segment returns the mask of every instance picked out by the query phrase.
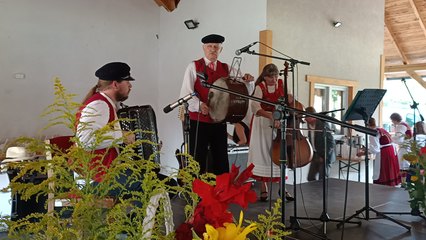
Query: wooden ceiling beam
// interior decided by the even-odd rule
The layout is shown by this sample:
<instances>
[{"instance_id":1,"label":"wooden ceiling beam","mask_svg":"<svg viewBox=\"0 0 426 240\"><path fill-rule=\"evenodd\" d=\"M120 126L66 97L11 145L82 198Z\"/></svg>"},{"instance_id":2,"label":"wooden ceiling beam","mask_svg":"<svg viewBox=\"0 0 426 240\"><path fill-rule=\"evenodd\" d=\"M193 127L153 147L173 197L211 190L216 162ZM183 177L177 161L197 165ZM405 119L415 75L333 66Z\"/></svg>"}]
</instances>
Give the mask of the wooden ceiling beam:
<instances>
[{"instance_id":1,"label":"wooden ceiling beam","mask_svg":"<svg viewBox=\"0 0 426 240\"><path fill-rule=\"evenodd\" d=\"M426 63L409 64L411 62L408 58L406 54L402 49L401 44L403 40L409 39L409 36L405 39L400 39L401 42L399 42L396 34L395 35L397 29L392 29L392 22L388 17L387 11L385 14L385 31L389 34L390 38L400 57L402 61L403 65L389 66L385 66L385 74L395 75L402 76L398 72L410 77L418 82L422 86L426 89L426 82L422 78L416 71L422 70L426 70ZM408 2L411 6L405 8L407 14L411 10L415 18L414 20L410 15L410 24L419 25L420 27L419 31L426 37L426 28L421 17L419 10L414 0L403 0Z\"/></svg>"},{"instance_id":2,"label":"wooden ceiling beam","mask_svg":"<svg viewBox=\"0 0 426 240\"><path fill-rule=\"evenodd\" d=\"M412 79L414 79L422 86L426 89L426 82L421 78L423 77L419 76L416 72L409 70L411 71L407 71L407 72Z\"/></svg>"},{"instance_id":3,"label":"wooden ceiling beam","mask_svg":"<svg viewBox=\"0 0 426 240\"><path fill-rule=\"evenodd\" d=\"M400 45L390 27L391 26L386 19L386 16L385 19L385 31L387 31L392 41L398 52L398 53L402 60L404 64L406 64L408 63L408 59L405 55Z\"/></svg>"},{"instance_id":4,"label":"wooden ceiling beam","mask_svg":"<svg viewBox=\"0 0 426 240\"><path fill-rule=\"evenodd\" d=\"M168 12L172 12L175 8L176 9L178 4L180 0L154 0L157 4L157 5L161 7L161 6L165 8Z\"/></svg>"},{"instance_id":5,"label":"wooden ceiling beam","mask_svg":"<svg viewBox=\"0 0 426 240\"><path fill-rule=\"evenodd\" d=\"M414 1L415 0L408 0L412 8L415 15L416 19L420 25L420 26L422 30L423 35L426 37L426 29L424 24L417 7Z\"/></svg>"},{"instance_id":6,"label":"wooden ceiling beam","mask_svg":"<svg viewBox=\"0 0 426 240\"><path fill-rule=\"evenodd\" d=\"M402 72L406 71L406 72L410 71L425 70L426 70L426 63L422 63L418 64L413 64L399 65L389 66L385 66L385 73L398 72Z\"/></svg>"}]
</instances>

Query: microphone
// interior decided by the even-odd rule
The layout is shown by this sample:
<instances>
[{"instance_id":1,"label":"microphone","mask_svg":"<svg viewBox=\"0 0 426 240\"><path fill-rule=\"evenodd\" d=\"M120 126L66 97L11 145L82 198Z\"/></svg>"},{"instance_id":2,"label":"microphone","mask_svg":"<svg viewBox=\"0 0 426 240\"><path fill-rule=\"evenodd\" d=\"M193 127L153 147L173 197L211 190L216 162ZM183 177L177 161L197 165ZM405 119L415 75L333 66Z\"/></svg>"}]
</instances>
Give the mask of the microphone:
<instances>
[{"instance_id":1,"label":"microphone","mask_svg":"<svg viewBox=\"0 0 426 240\"><path fill-rule=\"evenodd\" d=\"M259 42L257 41L255 42L254 42L246 46L235 51L235 54L238 56L242 54L240 53L248 52L246 51L250 50L248 49Z\"/></svg>"},{"instance_id":2,"label":"microphone","mask_svg":"<svg viewBox=\"0 0 426 240\"><path fill-rule=\"evenodd\" d=\"M197 94L194 92L183 97L172 103L163 108L164 113L168 113L178 106L189 100L194 96Z\"/></svg>"},{"instance_id":3,"label":"microphone","mask_svg":"<svg viewBox=\"0 0 426 240\"><path fill-rule=\"evenodd\" d=\"M209 77L205 74L207 73L201 72L196 72L196 76L197 76L202 80L206 81L208 78Z\"/></svg>"}]
</instances>

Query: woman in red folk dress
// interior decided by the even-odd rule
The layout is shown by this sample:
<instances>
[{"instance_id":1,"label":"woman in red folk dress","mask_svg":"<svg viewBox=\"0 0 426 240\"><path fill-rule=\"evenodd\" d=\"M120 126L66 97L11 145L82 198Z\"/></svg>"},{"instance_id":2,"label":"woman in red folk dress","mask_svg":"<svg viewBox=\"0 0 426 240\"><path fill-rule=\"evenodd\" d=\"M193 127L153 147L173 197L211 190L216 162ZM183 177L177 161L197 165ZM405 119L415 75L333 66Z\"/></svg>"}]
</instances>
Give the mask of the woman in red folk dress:
<instances>
[{"instance_id":1,"label":"woman in red folk dress","mask_svg":"<svg viewBox=\"0 0 426 240\"><path fill-rule=\"evenodd\" d=\"M369 136L369 147L368 152L376 155L374 163L373 172L373 183L377 184L393 186L399 185L401 183L401 179L399 173L399 164L397 155L393 145L391 136L385 129L376 127L376 122L374 118L370 118L368 122L368 128L376 129L378 133L377 136Z\"/></svg>"},{"instance_id":2,"label":"woman in red folk dress","mask_svg":"<svg viewBox=\"0 0 426 240\"><path fill-rule=\"evenodd\" d=\"M267 201L269 195L267 183L270 182L279 182L281 170L279 166L273 163L271 157L272 142L273 130L280 128L280 123L278 120L274 120L272 114L274 110L274 106L269 105L250 100L250 107L254 117L253 118L251 128L251 134L248 158L248 165L254 163L253 178L260 182L260 201ZM259 98L272 102L278 102L278 98L284 97L283 80L278 78L279 72L277 66L273 64L269 64L264 67L262 72L256 81L253 96ZM294 198L285 190L287 200L290 201Z\"/></svg>"}]
</instances>

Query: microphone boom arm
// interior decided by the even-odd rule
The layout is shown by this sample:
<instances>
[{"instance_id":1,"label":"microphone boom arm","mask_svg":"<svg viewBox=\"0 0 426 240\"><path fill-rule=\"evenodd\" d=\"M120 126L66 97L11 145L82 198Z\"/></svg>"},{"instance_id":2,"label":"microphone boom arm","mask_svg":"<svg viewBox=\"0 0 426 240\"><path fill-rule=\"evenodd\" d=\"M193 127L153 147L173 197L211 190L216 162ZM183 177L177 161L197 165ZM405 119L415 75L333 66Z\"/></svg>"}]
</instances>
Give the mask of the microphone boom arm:
<instances>
[{"instance_id":1,"label":"microphone boom arm","mask_svg":"<svg viewBox=\"0 0 426 240\"><path fill-rule=\"evenodd\" d=\"M310 65L310 63L309 62L301 61L291 58L285 58L269 55L265 54L257 53L253 50L254 51L247 51L248 54L260 56L272 58L281 60L288 61L293 65L298 64L306 65Z\"/></svg>"},{"instance_id":2,"label":"microphone boom arm","mask_svg":"<svg viewBox=\"0 0 426 240\"><path fill-rule=\"evenodd\" d=\"M270 102L263 99L248 95L243 94L224 88L211 84L205 81L200 82L204 87L211 88L221 91L248 99L274 106L275 106L277 110L280 106L284 106L284 112L285 110L303 115L306 115L321 120L346 127L350 129L353 129L359 132L374 136L376 136L377 132L376 130L361 126L347 123L325 115L316 113L310 113L299 109L286 106L283 104Z\"/></svg>"}]
</instances>

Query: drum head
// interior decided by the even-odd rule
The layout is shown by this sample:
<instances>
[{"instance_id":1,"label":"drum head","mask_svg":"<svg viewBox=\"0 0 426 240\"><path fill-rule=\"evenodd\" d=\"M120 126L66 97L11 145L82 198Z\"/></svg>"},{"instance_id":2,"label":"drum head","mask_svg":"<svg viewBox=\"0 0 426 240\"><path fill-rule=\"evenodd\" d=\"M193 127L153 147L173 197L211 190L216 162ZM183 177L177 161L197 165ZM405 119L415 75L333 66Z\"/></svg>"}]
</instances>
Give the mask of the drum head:
<instances>
[{"instance_id":1,"label":"drum head","mask_svg":"<svg viewBox=\"0 0 426 240\"><path fill-rule=\"evenodd\" d=\"M248 106L248 99L244 97L234 94L230 94L225 92L221 90L210 88L208 97L209 113L210 116L214 122L224 122L235 123L241 121L245 116L247 112ZM227 78L221 78L216 80L213 85L224 89L244 95L248 95L247 86L246 88L245 84L238 81Z\"/></svg>"},{"instance_id":2,"label":"drum head","mask_svg":"<svg viewBox=\"0 0 426 240\"><path fill-rule=\"evenodd\" d=\"M222 91L211 88L209 91L208 99L209 111L210 116L213 120L215 122L220 122L224 121L227 115L228 111L230 96L231 95L227 93ZM228 86L225 80L225 79L222 78L215 81L213 85L216 86L223 88L228 89Z\"/></svg>"}]
</instances>

